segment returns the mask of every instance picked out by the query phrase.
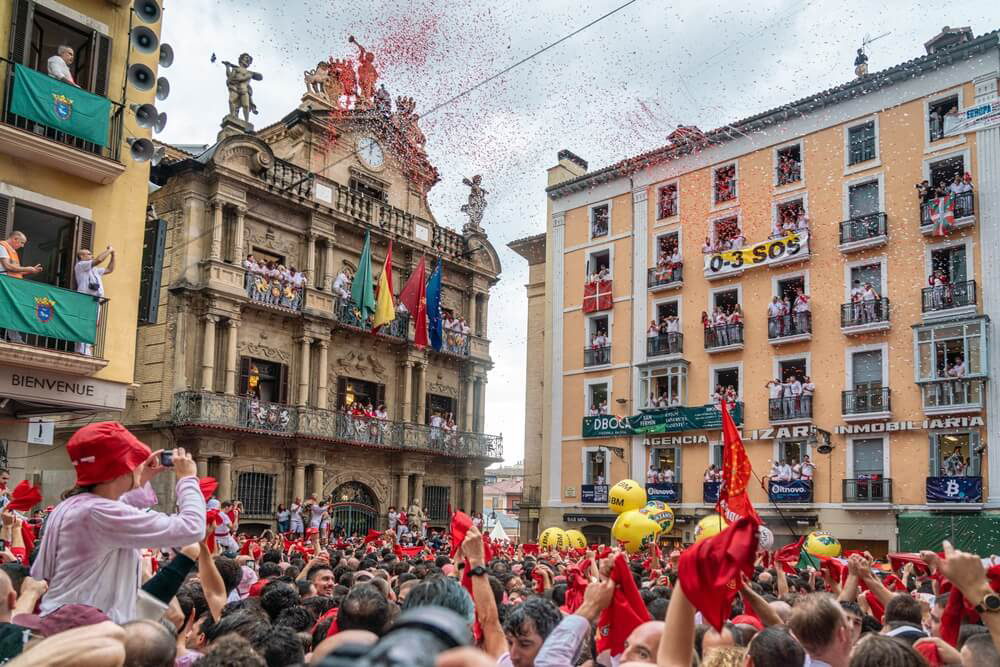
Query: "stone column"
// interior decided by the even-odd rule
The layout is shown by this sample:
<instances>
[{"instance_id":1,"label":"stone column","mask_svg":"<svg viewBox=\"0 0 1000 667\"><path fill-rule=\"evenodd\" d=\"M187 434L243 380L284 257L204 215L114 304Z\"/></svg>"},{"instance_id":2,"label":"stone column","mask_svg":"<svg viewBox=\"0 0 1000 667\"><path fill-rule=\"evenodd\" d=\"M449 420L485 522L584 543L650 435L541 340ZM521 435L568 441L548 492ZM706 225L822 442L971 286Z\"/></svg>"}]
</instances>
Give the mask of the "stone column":
<instances>
[{"instance_id":1,"label":"stone column","mask_svg":"<svg viewBox=\"0 0 1000 667\"><path fill-rule=\"evenodd\" d=\"M328 351L329 341L321 340L318 343L319 349L317 387L317 394L315 403L315 407L322 409L327 409L328 405Z\"/></svg>"},{"instance_id":2,"label":"stone column","mask_svg":"<svg viewBox=\"0 0 1000 667\"><path fill-rule=\"evenodd\" d=\"M208 458L204 456L196 456L195 458L197 469L197 473L200 479L201 478L208 476Z\"/></svg>"},{"instance_id":3,"label":"stone column","mask_svg":"<svg viewBox=\"0 0 1000 667\"><path fill-rule=\"evenodd\" d=\"M293 497L304 501L305 493L305 465L297 462L294 467L293 478L293 484L292 493Z\"/></svg>"},{"instance_id":4,"label":"stone column","mask_svg":"<svg viewBox=\"0 0 1000 667\"><path fill-rule=\"evenodd\" d=\"M299 362L300 366L299 381L297 400L297 405L304 408L308 403L309 386L310 356L310 346L313 340L308 337L302 337L299 341L300 347Z\"/></svg>"},{"instance_id":5,"label":"stone column","mask_svg":"<svg viewBox=\"0 0 1000 667\"><path fill-rule=\"evenodd\" d=\"M483 295L481 307L482 315L482 325L481 330L476 334L484 338L488 337L488 295Z\"/></svg>"},{"instance_id":6,"label":"stone column","mask_svg":"<svg viewBox=\"0 0 1000 667\"><path fill-rule=\"evenodd\" d=\"M413 362L408 360L402 362L403 376L403 382L401 406L402 413L400 418L404 422L408 422L412 421L412 380Z\"/></svg>"},{"instance_id":7,"label":"stone column","mask_svg":"<svg viewBox=\"0 0 1000 667\"><path fill-rule=\"evenodd\" d=\"M469 292L468 297L468 306L466 316L466 320L473 334L478 334L476 327L476 293L474 290Z\"/></svg>"},{"instance_id":8,"label":"stone column","mask_svg":"<svg viewBox=\"0 0 1000 667\"><path fill-rule=\"evenodd\" d=\"M482 377L476 377L476 383L479 388L476 399L474 424L478 427L476 430L482 433L485 429L485 421L484 417L485 405L485 395L486 379Z\"/></svg>"},{"instance_id":9,"label":"stone column","mask_svg":"<svg viewBox=\"0 0 1000 667\"><path fill-rule=\"evenodd\" d=\"M227 457L220 458L217 495L219 499L223 501L228 500L232 500L232 480L231 459Z\"/></svg>"},{"instance_id":10,"label":"stone column","mask_svg":"<svg viewBox=\"0 0 1000 667\"><path fill-rule=\"evenodd\" d=\"M234 264L241 266L244 257L245 216L247 209L244 205L236 208L236 227L234 235Z\"/></svg>"},{"instance_id":11,"label":"stone column","mask_svg":"<svg viewBox=\"0 0 1000 667\"><path fill-rule=\"evenodd\" d=\"M404 473L398 476L397 485L397 508L405 511L405 509L409 503L408 495L409 487L409 475Z\"/></svg>"},{"instance_id":12,"label":"stone column","mask_svg":"<svg viewBox=\"0 0 1000 667\"><path fill-rule=\"evenodd\" d=\"M317 282L316 275L315 264L316 254L315 250L316 238L315 234L309 233L307 239L307 250L305 272L310 284L315 286Z\"/></svg>"},{"instance_id":13,"label":"stone column","mask_svg":"<svg viewBox=\"0 0 1000 667\"><path fill-rule=\"evenodd\" d=\"M470 375L466 379L466 392L464 429L468 432L474 432L475 384L476 378Z\"/></svg>"},{"instance_id":14,"label":"stone column","mask_svg":"<svg viewBox=\"0 0 1000 667\"><path fill-rule=\"evenodd\" d=\"M464 510L465 512L470 514L477 510L473 507L472 490L472 485L471 480L467 478L463 478L461 482L461 495L460 508Z\"/></svg>"},{"instance_id":15,"label":"stone column","mask_svg":"<svg viewBox=\"0 0 1000 667\"><path fill-rule=\"evenodd\" d=\"M414 473L414 480L413 499L419 502L422 509L426 510L423 501L423 483L424 473Z\"/></svg>"},{"instance_id":16,"label":"stone column","mask_svg":"<svg viewBox=\"0 0 1000 667\"><path fill-rule=\"evenodd\" d=\"M216 324L218 320L217 316L209 314L203 317L203 342L201 366L202 366L202 391L213 391L214 387L215 343Z\"/></svg>"},{"instance_id":17,"label":"stone column","mask_svg":"<svg viewBox=\"0 0 1000 667\"><path fill-rule=\"evenodd\" d=\"M326 239L324 270L325 274L322 287L325 289L330 289L335 278L334 265L334 245L332 239Z\"/></svg>"},{"instance_id":18,"label":"stone column","mask_svg":"<svg viewBox=\"0 0 1000 667\"><path fill-rule=\"evenodd\" d=\"M313 492L318 498L322 498L324 483L324 466L318 462L313 468Z\"/></svg>"},{"instance_id":19,"label":"stone column","mask_svg":"<svg viewBox=\"0 0 1000 667\"><path fill-rule=\"evenodd\" d=\"M210 252L209 257L213 260L221 260L221 252L223 224L224 203L218 199L213 199L211 202L213 209Z\"/></svg>"},{"instance_id":20,"label":"stone column","mask_svg":"<svg viewBox=\"0 0 1000 667\"><path fill-rule=\"evenodd\" d=\"M231 395L235 395L237 387L238 357L237 343L238 339L239 320L228 319L227 348L225 372L225 393Z\"/></svg>"},{"instance_id":21,"label":"stone column","mask_svg":"<svg viewBox=\"0 0 1000 667\"><path fill-rule=\"evenodd\" d=\"M417 413L415 422L419 424L426 424L425 414L426 394L426 363L421 362L417 364L418 379L417 377L417 388L416 407Z\"/></svg>"},{"instance_id":22,"label":"stone column","mask_svg":"<svg viewBox=\"0 0 1000 667\"><path fill-rule=\"evenodd\" d=\"M479 512L484 511L483 500L483 484L481 479L475 479L472 481L473 489L473 504L475 508L475 511Z\"/></svg>"}]
</instances>

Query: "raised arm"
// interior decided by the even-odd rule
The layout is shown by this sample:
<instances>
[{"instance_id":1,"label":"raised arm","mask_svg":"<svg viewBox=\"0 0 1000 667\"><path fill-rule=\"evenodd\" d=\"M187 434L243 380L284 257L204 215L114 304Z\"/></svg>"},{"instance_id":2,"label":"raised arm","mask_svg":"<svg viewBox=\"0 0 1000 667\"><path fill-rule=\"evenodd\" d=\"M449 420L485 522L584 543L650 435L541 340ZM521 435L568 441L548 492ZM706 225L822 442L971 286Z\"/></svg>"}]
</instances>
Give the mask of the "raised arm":
<instances>
[{"instance_id":1,"label":"raised arm","mask_svg":"<svg viewBox=\"0 0 1000 667\"><path fill-rule=\"evenodd\" d=\"M694 622L695 610L679 583L674 589L670 600L657 656L657 666L662 667L687 667L691 666L695 632L695 626Z\"/></svg>"},{"instance_id":2,"label":"raised arm","mask_svg":"<svg viewBox=\"0 0 1000 667\"><path fill-rule=\"evenodd\" d=\"M500 620L495 598L487 574L471 577L473 598L476 616L483 633L482 649L495 659L499 659L507 649L506 638ZM461 551L468 561L470 568L485 567L485 552L482 534L475 526L469 528L461 546Z\"/></svg>"},{"instance_id":3,"label":"raised arm","mask_svg":"<svg viewBox=\"0 0 1000 667\"><path fill-rule=\"evenodd\" d=\"M765 626L778 625L782 625L782 620L766 600L756 593L750 586L745 580L740 592L745 605L750 607Z\"/></svg>"},{"instance_id":4,"label":"raised arm","mask_svg":"<svg viewBox=\"0 0 1000 667\"><path fill-rule=\"evenodd\" d=\"M227 601L227 595L224 582L215 564L213 555L203 540L199 545L198 568L198 575L201 582L213 621L217 622L221 617L221 612ZM213 530L212 526L207 530Z\"/></svg>"}]
</instances>

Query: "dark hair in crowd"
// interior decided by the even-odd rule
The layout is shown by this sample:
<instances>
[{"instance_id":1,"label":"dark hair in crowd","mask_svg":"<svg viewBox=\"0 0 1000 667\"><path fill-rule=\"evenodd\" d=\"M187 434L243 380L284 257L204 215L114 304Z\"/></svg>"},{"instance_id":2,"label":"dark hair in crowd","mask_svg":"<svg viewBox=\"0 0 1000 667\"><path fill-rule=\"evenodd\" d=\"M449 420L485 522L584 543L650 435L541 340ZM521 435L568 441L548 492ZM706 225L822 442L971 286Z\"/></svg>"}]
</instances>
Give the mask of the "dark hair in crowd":
<instances>
[{"instance_id":1,"label":"dark hair in crowd","mask_svg":"<svg viewBox=\"0 0 1000 667\"><path fill-rule=\"evenodd\" d=\"M279 576L282 574L281 567L275 562L268 562L262 562L258 570L259 579L267 579Z\"/></svg>"},{"instance_id":2,"label":"dark hair in crowd","mask_svg":"<svg viewBox=\"0 0 1000 667\"><path fill-rule=\"evenodd\" d=\"M225 585L227 594L231 593L240 584L242 577L242 570L238 563L233 559L221 556L217 556L214 560L217 569Z\"/></svg>"},{"instance_id":3,"label":"dark hair in crowd","mask_svg":"<svg viewBox=\"0 0 1000 667\"><path fill-rule=\"evenodd\" d=\"M344 599L341 604L337 619L338 629L342 631L353 629L367 630L379 636L385 630L390 618L389 603L376 586L364 584L353 588Z\"/></svg>"},{"instance_id":4,"label":"dark hair in crowd","mask_svg":"<svg viewBox=\"0 0 1000 667\"><path fill-rule=\"evenodd\" d=\"M209 643L225 635L233 633L246 637L251 630L264 622L253 614L245 611L241 611L222 617L219 621L212 623L207 621L202 623L202 632Z\"/></svg>"},{"instance_id":5,"label":"dark hair in crowd","mask_svg":"<svg viewBox=\"0 0 1000 667\"><path fill-rule=\"evenodd\" d=\"M302 606L309 610L316 618L320 617L331 609L338 605L334 598L316 595L305 599L301 601Z\"/></svg>"},{"instance_id":6,"label":"dark hair in crowd","mask_svg":"<svg viewBox=\"0 0 1000 667\"><path fill-rule=\"evenodd\" d=\"M198 667L267 667L264 659L256 652L251 644L243 637L231 634L215 641L204 655L197 662Z\"/></svg>"},{"instance_id":7,"label":"dark hair in crowd","mask_svg":"<svg viewBox=\"0 0 1000 667\"><path fill-rule=\"evenodd\" d=\"M920 654L909 644L887 636L875 634L871 634L864 637L856 644L852 652L849 667L926 667L927 663Z\"/></svg>"},{"instance_id":8,"label":"dark hair in crowd","mask_svg":"<svg viewBox=\"0 0 1000 667\"><path fill-rule=\"evenodd\" d=\"M272 622L277 619L281 612L288 608L298 605L300 601L299 593L293 586L284 582L271 582L263 588L259 599L261 606Z\"/></svg>"},{"instance_id":9,"label":"dark hair in crowd","mask_svg":"<svg viewBox=\"0 0 1000 667\"><path fill-rule=\"evenodd\" d=\"M906 623L920 627L922 622L922 611L919 601L907 594L897 593L891 597L885 607L883 622L887 624L896 621Z\"/></svg>"},{"instance_id":10,"label":"dark hair in crowd","mask_svg":"<svg viewBox=\"0 0 1000 667\"><path fill-rule=\"evenodd\" d=\"M471 597L453 578L436 575L426 579L412 588L407 595L401 610L405 611L420 606L432 605L445 607L454 611L464 618L469 619L473 618L474 610L474 604Z\"/></svg>"},{"instance_id":11,"label":"dark hair in crowd","mask_svg":"<svg viewBox=\"0 0 1000 667\"><path fill-rule=\"evenodd\" d=\"M770 626L756 633L748 646L747 655L753 662L754 667L800 667L805 661L805 650L792 636L790 632L784 626Z\"/></svg>"},{"instance_id":12,"label":"dark hair in crowd","mask_svg":"<svg viewBox=\"0 0 1000 667\"><path fill-rule=\"evenodd\" d=\"M504 624L504 631L513 636L522 636L528 632L525 627L526 621L531 620L536 631L544 641L554 629L562 621L562 615L558 608L552 601L536 596L531 596L508 611Z\"/></svg>"},{"instance_id":13,"label":"dark hair in crowd","mask_svg":"<svg viewBox=\"0 0 1000 667\"><path fill-rule=\"evenodd\" d=\"M967 623L960 626L959 634L956 646L955 648L960 651L968 640L977 635L982 634L989 634L989 630L985 626Z\"/></svg>"},{"instance_id":14,"label":"dark hair in crowd","mask_svg":"<svg viewBox=\"0 0 1000 667\"><path fill-rule=\"evenodd\" d=\"M286 608L282 610L274 621L274 625L280 625L289 627L298 632L305 632L311 629L315 622L316 618L311 611L300 605Z\"/></svg>"},{"instance_id":15,"label":"dark hair in crowd","mask_svg":"<svg viewBox=\"0 0 1000 667\"><path fill-rule=\"evenodd\" d=\"M260 624L252 629L247 637L254 649L264 660L268 667L285 667L289 665L296 665L305 661L304 650L296 632L293 628L281 625L269 626L265 624Z\"/></svg>"}]
</instances>

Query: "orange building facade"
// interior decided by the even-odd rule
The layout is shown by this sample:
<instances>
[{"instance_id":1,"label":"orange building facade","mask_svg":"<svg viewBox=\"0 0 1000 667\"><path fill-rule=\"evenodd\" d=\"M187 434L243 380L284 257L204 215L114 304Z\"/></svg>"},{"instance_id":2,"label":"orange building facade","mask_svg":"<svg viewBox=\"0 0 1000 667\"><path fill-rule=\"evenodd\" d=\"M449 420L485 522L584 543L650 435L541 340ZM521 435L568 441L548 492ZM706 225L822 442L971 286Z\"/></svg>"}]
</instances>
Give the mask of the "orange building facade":
<instances>
[{"instance_id":1,"label":"orange building facade","mask_svg":"<svg viewBox=\"0 0 1000 667\"><path fill-rule=\"evenodd\" d=\"M521 521L580 528L592 540L608 541L614 516L606 507L606 486L626 477L649 483L649 496L668 501L679 518L670 542L689 543L697 520L712 510L717 489L708 468L722 463L717 388L733 402L755 473L750 496L781 544L812 530L828 530L848 548L913 549L944 534L972 548L998 550L978 527L1000 503L1000 459L993 465L1000 412L990 381L1000 283L996 251L1000 235L1000 126L973 118L997 112L997 33L977 37L952 29L928 41L926 56L710 132L680 127L667 146L597 171L566 150L549 173L549 215L545 246L546 318L528 324L544 330L545 401L531 409L542 410L540 447L526 453L526 470L536 458L540 482L527 479ZM923 181L952 188L940 199L914 188Z\"/></svg>"}]
</instances>

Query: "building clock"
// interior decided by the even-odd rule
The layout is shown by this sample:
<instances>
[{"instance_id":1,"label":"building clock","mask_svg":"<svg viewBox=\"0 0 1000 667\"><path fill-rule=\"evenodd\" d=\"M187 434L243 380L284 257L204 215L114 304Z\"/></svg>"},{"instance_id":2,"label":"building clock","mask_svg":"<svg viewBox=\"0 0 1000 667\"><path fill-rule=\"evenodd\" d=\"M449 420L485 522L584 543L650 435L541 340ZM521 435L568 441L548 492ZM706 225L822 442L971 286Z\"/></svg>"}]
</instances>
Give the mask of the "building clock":
<instances>
[{"instance_id":1,"label":"building clock","mask_svg":"<svg viewBox=\"0 0 1000 667\"><path fill-rule=\"evenodd\" d=\"M373 137L361 137L357 143L357 152L360 159L364 165L372 169L380 169L384 163L384 153L380 144Z\"/></svg>"}]
</instances>

